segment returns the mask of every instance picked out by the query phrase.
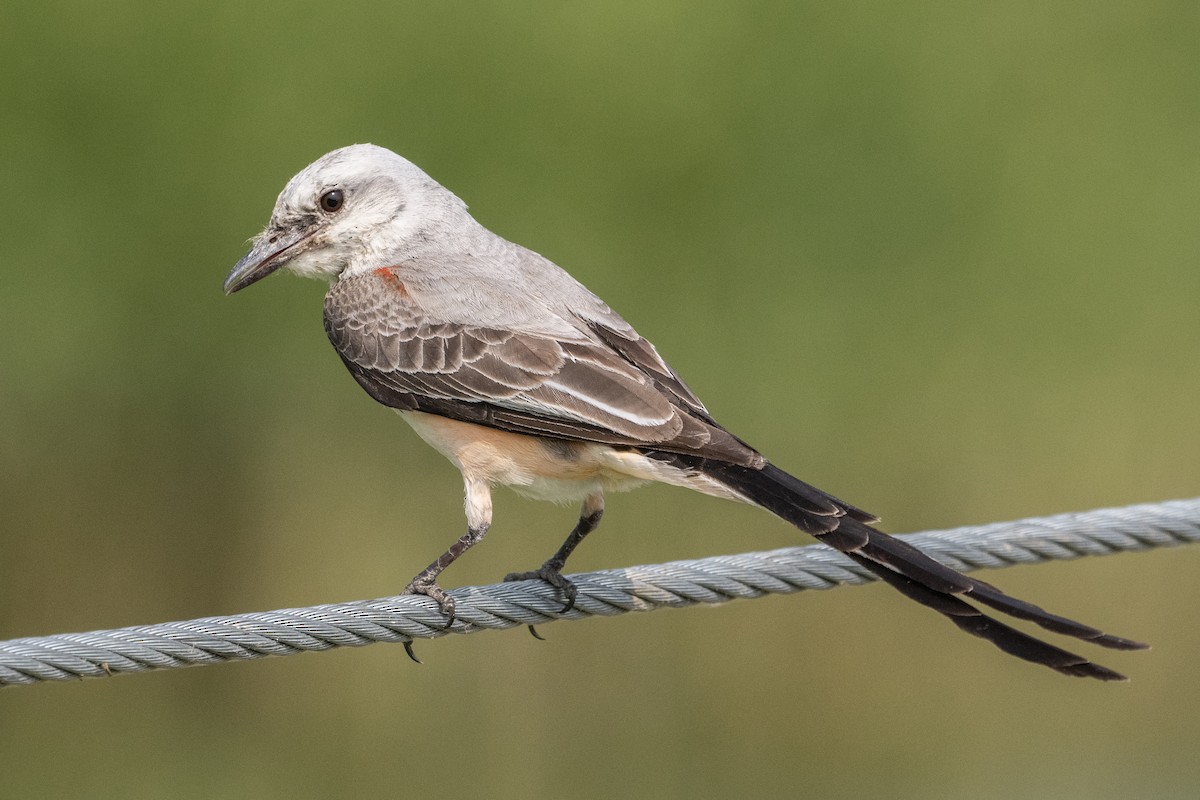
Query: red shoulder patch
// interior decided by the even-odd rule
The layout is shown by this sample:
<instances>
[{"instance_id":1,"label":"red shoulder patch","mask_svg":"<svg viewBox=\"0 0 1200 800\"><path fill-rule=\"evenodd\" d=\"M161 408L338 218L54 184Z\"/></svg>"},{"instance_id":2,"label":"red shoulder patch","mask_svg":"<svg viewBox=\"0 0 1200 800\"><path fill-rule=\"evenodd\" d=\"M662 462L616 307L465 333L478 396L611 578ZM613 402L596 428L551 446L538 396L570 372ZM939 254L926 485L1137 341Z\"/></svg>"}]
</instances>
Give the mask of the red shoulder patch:
<instances>
[{"instance_id":1,"label":"red shoulder patch","mask_svg":"<svg viewBox=\"0 0 1200 800\"><path fill-rule=\"evenodd\" d=\"M393 271L388 266L374 270L374 273L382 279L392 288L402 294L407 295L407 291L403 283Z\"/></svg>"}]
</instances>

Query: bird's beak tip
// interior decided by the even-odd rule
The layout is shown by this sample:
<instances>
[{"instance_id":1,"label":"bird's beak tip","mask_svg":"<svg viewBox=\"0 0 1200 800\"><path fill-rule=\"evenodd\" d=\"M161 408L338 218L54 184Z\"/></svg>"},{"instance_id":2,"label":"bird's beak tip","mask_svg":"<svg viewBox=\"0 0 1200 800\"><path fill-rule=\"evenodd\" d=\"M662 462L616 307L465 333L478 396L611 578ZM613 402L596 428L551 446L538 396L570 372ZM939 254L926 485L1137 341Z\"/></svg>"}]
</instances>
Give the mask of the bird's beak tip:
<instances>
[{"instance_id":1,"label":"bird's beak tip","mask_svg":"<svg viewBox=\"0 0 1200 800\"><path fill-rule=\"evenodd\" d=\"M279 240L259 240L247 254L237 262L223 283L223 291L226 296L231 295L266 277L282 267L298 253L299 249L292 248L309 238L306 234L295 234Z\"/></svg>"},{"instance_id":2,"label":"bird's beak tip","mask_svg":"<svg viewBox=\"0 0 1200 800\"><path fill-rule=\"evenodd\" d=\"M222 288L226 296L231 295L267 276L276 269L277 265L270 263L269 259L250 258L255 254L251 254L239 261L224 281Z\"/></svg>"}]
</instances>

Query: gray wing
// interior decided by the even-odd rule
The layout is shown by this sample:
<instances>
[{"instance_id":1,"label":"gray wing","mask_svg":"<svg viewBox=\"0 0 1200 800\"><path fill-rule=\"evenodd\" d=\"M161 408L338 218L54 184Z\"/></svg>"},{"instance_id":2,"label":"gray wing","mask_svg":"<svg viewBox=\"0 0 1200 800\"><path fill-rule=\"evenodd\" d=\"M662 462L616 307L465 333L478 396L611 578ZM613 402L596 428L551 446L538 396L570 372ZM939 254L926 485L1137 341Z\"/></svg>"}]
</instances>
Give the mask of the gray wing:
<instances>
[{"instance_id":1,"label":"gray wing","mask_svg":"<svg viewBox=\"0 0 1200 800\"><path fill-rule=\"evenodd\" d=\"M325 328L332 343L355 378L376 400L399 409L419 410L517 432L694 454L747 465L762 464L762 456L712 421L701 403L647 342L631 330L621 331L599 323L581 321L577 338L504 330L430 318L395 274L386 269L337 281L325 298Z\"/></svg>"}]
</instances>

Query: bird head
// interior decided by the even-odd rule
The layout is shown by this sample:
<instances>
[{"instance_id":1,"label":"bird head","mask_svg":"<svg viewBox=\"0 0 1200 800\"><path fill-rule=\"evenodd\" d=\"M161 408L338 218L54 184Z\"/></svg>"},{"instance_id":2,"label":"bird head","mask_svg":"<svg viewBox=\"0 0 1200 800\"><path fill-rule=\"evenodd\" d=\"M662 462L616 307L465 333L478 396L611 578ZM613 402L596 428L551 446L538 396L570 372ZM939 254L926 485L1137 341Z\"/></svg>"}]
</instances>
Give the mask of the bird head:
<instances>
[{"instance_id":1,"label":"bird head","mask_svg":"<svg viewBox=\"0 0 1200 800\"><path fill-rule=\"evenodd\" d=\"M466 217L464 203L413 164L385 148L367 144L356 144L327 153L294 176L279 195L267 227L253 240L251 249L234 267L223 284L226 295L234 293L282 268L303 276L332 280L343 274L389 265L404 257L418 243L433 239L449 217Z\"/></svg>"}]
</instances>

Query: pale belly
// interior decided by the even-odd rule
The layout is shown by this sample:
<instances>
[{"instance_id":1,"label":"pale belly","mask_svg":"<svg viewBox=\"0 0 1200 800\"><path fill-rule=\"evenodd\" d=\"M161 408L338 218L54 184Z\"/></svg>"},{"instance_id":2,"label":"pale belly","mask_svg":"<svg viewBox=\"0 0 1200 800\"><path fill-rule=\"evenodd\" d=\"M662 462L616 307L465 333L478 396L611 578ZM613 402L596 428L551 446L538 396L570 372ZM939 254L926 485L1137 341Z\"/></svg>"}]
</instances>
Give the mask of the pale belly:
<instances>
[{"instance_id":1,"label":"pale belly","mask_svg":"<svg viewBox=\"0 0 1200 800\"><path fill-rule=\"evenodd\" d=\"M619 449L603 444L552 439L507 432L420 412L397 411L422 439L456 465L467 480L482 480L492 485L506 485L523 495L536 499L564 502L580 500L599 491L621 491L631 489L650 481L658 481L683 486L730 499L743 499L706 477L683 471L630 450Z\"/></svg>"}]
</instances>

